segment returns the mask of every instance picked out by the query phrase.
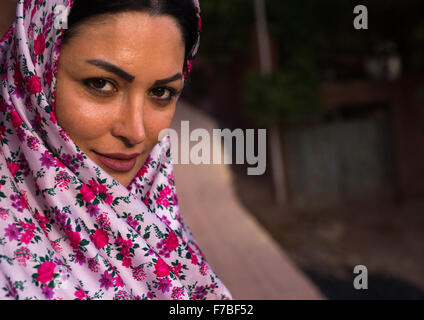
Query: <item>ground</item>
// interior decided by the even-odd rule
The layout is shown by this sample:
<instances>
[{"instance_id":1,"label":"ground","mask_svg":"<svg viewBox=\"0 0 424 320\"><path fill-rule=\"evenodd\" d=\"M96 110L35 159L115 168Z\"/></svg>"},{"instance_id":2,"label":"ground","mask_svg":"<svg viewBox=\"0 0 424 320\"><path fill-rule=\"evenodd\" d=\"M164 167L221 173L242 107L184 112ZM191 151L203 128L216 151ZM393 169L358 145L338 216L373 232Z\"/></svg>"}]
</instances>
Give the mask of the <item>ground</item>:
<instances>
[{"instance_id":1,"label":"ground","mask_svg":"<svg viewBox=\"0 0 424 320\"><path fill-rule=\"evenodd\" d=\"M412 201L405 203L390 201L383 203L347 205L336 208L302 210L277 207L274 203L271 179L267 176L247 176L244 170L234 170L233 181L241 203L270 233L286 252L293 261L319 288L328 299L424 299L424 273L423 269L424 257L424 201ZM353 270L356 265L365 265L368 270L368 290L355 290L353 286L354 275Z\"/></svg>"}]
</instances>

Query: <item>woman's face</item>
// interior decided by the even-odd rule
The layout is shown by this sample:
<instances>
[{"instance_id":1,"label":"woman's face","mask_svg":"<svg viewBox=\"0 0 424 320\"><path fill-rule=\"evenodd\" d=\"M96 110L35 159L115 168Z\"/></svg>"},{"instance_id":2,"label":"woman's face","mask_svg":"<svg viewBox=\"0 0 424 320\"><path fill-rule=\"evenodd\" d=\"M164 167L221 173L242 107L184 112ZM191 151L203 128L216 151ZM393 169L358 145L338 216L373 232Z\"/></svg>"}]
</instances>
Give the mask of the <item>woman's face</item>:
<instances>
[{"instance_id":1,"label":"woman's face","mask_svg":"<svg viewBox=\"0 0 424 320\"><path fill-rule=\"evenodd\" d=\"M81 26L77 33L62 47L58 68L56 95L55 114L59 124L81 150L85 152L92 160L124 186L128 186L145 161L158 140L160 131L170 127L175 110L177 97L183 86L182 76L185 50L182 32L173 18L165 16L153 16L139 12L125 12L97 21L92 21ZM116 153L127 155L140 154L132 160L113 160L110 155ZM98 154L108 154L110 157L103 157Z\"/></svg>"}]
</instances>

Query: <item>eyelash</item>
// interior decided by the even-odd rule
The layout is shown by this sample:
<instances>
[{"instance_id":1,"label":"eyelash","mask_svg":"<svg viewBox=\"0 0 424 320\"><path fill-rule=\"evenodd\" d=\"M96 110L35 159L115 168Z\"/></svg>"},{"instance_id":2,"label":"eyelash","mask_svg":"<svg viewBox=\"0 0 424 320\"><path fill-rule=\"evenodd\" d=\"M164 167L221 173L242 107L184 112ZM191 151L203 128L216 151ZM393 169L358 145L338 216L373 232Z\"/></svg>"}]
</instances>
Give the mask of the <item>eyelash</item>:
<instances>
[{"instance_id":1,"label":"eyelash","mask_svg":"<svg viewBox=\"0 0 424 320\"><path fill-rule=\"evenodd\" d=\"M112 85L114 87L113 92L117 92L117 85L111 80L106 79L102 78L88 78L90 79L85 79L83 82L86 87L91 90L95 92L95 93L105 97L113 95L114 94L109 91L104 91L93 86L93 82L98 81L103 81L105 85L101 87L105 88L103 87L108 84ZM153 99L157 100L160 103L165 103L167 104L171 102L174 98L178 96L179 92L178 91L170 87L165 87L157 87L150 90L150 92L154 91L155 90L164 90L168 92L169 92L169 97L164 99L162 98L158 98L153 96Z\"/></svg>"}]
</instances>

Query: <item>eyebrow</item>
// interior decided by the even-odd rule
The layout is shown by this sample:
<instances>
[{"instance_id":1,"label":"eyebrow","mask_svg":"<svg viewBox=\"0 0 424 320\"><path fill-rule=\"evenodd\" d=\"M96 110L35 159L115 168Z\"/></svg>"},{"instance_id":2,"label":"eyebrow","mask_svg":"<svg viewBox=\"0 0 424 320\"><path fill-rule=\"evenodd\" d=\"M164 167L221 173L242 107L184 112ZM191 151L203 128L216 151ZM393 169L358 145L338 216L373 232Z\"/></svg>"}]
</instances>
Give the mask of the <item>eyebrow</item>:
<instances>
[{"instance_id":1,"label":"eyebrow","mask_svg":"<svg viewBox=\"0 0 424 320\"><path fill-rule=\"evenodd\" d=\"M154 84L154 86L160 86L168 83L171 82L182 79L182 74L180 73L178 73L168 78L163 79L159 80L157 80Z\"/></svg>"},{"instance_id":2,"label":"eyebrow","mask_svg":"<svg viewBox=\"0 0 424 320\"><path fill-rule=\"evenodd\" d=\"M99 59L89 59L85 61L90 64L98 67L109 72L113 73L122 78L128 82L132 83L135 79L135 76L132 75L123 70L117 66L103 60ZM162 79L155 81L154 86L160 86L168 83L171 82L182 79L182 74L179 72L172 76L164 79Z\"/></svg>"},{"instance_id":3,"label":"eyebrow","mask_svg":"<svg viewBox=\"0 0 424 320\"><path fill-rule=\"evenodd\" d=\"M91 64L109 72L113 73L120 77L129 82L133 82L135 78L134 76L126 72L120 68L110 63L103 60L95 59L90 59L85 61L90 64Z\"/></svg>"}]
</instances>

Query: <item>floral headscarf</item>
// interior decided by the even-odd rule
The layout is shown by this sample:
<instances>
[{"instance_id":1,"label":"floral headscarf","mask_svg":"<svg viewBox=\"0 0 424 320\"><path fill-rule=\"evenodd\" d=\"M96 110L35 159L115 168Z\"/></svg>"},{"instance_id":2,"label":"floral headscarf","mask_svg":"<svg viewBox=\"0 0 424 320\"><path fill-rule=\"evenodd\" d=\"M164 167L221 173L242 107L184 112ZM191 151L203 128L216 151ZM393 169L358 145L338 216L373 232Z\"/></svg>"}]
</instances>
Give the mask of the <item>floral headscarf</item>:
<instances>
[{"instance_id":1,"label":"floral headscarf","mask_svg":"<svg viewBox=\"0 0 424 320\"><path fill-rule=\"evenodd\" d=\"M83 153L57 123L54 114L54 95L60 46L64 30L54 28L55 9L60 6L71 9L71 0L19 0L17 7L17 20L0 41L0 264L0 299L232 299L231 294L211 269L180 215L170 154L170 139L168 135L157 144L128 188L124 187ZM198 46L197 42L184 72L187 77Z\"/></svg>"}]
</instances>

